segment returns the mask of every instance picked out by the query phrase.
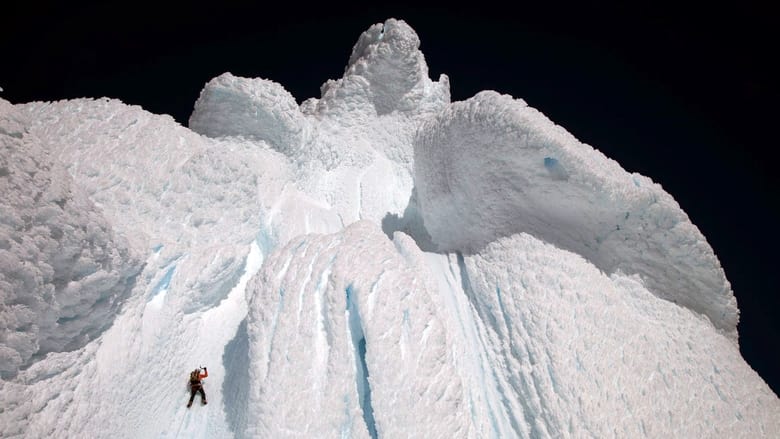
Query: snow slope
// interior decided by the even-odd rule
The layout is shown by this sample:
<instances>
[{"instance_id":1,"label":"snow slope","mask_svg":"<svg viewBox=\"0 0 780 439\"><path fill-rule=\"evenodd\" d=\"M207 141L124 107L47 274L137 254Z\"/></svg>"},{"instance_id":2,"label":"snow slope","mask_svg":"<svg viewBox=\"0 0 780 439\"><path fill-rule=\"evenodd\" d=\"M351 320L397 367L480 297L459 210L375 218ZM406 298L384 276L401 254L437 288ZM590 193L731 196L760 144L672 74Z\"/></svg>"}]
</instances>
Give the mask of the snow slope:
<instances>
[{"instance_id":1,"label":"snow slope","mask_svg":"<svg viewBox=\"0 0 780 439\"><path fill-rule=\"evenodd\" d=\"M519 100L485 91L464 102L450 103L447 76L431 81L416 33L401 20L371 26L357 41L342 78L323 84L321 97L300 104L278 83L223 74L207 83L196 104L188 129L165 117L106 98L12 105L0 99L0 294L0 435L6 437L607 437L774 437L780 429L780 400L738 354L736 301L713 250L671 196L649 178L629 173ZM188 372L203 363L210 368L205 387L210 404L186 409Z\"/></svg>"}]
</instances>

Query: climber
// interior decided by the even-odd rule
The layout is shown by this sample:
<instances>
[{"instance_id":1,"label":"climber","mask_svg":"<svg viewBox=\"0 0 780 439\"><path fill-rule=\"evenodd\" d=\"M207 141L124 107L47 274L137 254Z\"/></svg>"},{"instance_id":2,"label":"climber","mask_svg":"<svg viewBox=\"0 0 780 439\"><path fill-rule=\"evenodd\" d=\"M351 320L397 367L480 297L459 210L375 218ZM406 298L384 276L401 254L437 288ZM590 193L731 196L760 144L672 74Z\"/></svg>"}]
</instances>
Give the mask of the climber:
<instances>
[{"instance_id":1,"label":"climber","mask_svg":"<svg viewBox=\"0 0 780 439\"><path fill-rule=\"evenodd\" d=\"M200 372L201 368L193 370L190 374L189 383L191 395L188 403L187 408L191 407L195 396L197 392L200 392L202 404L206 406L207 402L205 392L203 388L202 379L208 377L208 372L206 367L203 367L203 373Z\"/></svg>"}]
</instances>

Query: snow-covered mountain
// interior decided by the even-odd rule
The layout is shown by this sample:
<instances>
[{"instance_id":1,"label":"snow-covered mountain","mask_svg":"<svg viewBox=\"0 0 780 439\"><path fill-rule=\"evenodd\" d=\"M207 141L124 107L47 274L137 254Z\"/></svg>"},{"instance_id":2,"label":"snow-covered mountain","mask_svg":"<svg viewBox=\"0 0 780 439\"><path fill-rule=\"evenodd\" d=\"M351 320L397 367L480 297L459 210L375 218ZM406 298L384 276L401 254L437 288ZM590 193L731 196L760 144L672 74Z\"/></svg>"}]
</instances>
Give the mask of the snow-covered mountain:
<instances>
[{"instance_id":1,"label":"snow-covered mountain","mask_svg":"<svg viewBox=\"0 0 780 439\"><path fill-rule=\"evenodd\" d=\"M450 102L447 76L431 81L416 33L404 22L391 19L364 32L354 47L342 78L322 85L322 96L299 104L279 83L224 74L205 85L186 129L173 120L109 98L15 104L0 100L0 431L1 437L205 437L386 437L391 438L576 437L776 437L780 431L780 400L740 356L737 341L738 305L712 248L670 195L648 177L631 173L518 99L486 90L463 102ZM210 404L186 409L188 373L201 364L210 367L204 387Z\"/></svg>"}]
</instances>

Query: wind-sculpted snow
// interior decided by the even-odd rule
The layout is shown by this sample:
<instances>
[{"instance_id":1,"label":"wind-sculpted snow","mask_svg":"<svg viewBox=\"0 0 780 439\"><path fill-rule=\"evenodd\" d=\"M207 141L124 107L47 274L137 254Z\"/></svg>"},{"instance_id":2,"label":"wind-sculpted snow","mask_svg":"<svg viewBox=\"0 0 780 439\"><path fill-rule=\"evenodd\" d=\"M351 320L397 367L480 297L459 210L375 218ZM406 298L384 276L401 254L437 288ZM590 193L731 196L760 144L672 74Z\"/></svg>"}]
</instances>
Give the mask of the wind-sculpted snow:
<instances>
[{"instance_id":1,"label":"wind-sculpted snow","mask_svg":"<svg viewBox=\"0 0 780 439\"><path fill-rule=\"evenodd\" d=\"M385 115L393 112L412 113L425 113L439 110L450 101L449 81L446 75L441 75L438 82L431 81L428 76L428 68L423 55L419 50L420 42L419 37L409 25L399 20L390 19L381 24L375 24L362 34L354 47L343 77L337 81L330 80L321 87L322 98L318 101L313 100L306 104L306 108L314 108L317 114L326 115L349 113L365 115Z\"/></svg>"},{"instance_id":2,"label":"wind-sculpted snow","mask_svg":"<svg viewBox=\"0 0 780 439\"><path fill-rule=\"evenodd\" d=\"M771 437L780 431L780 401L740 357L736 343L737 306L714 253L672 198L648 178L628 172L518 100L490 92L450 105L447 77L431 82L417 35L406 23L392 19L369 28L356 43L342 78L324 84L321 96L296 105L293 97L275 82L221 75L205 85L187 129L164 117L107 98L10 105L0 99L0 283L3 295L0 304L0 437L174 438L317 437L459 438L516 437ZM204 363L210 370L205 385L209 405L186 408L188 371Z\"/></svg>"},{"instance_id":3,"label":"wind-sculpted snow","mask_svg":"<svg viewBox=\"0 0 780 439\"><path fill-rule=\"evenodd\" d=\"M688 311L651 294L635 276L607 275L577 255L556 248L524 234L498 240L474 256L424 254L403 233L394 235L394 247L369 222L360 222L335 235L305 235L273 254L248 289L251 301L248 319L251 396L247 411L260 415L249 422L246 437L637 437L707 437L715 424L723 436L763 436L780 428L778 399L743 361L736 346Z\"/></svg>"},{"instance_id":4,"label":"wind-sculpted snow","mask_svg":"<svg viewBox=\"0 0 780 439\"><path fill-rule=\"evenodd\" d=\"M450 102L448 79L443 74L438 83L431 81L417 35L405 22L391 19L382 24L374 25L362 35L353 50L343 78L323 84L321 99L308 99L298 108L293 97L278 84L267 80L242 78L226 73L208 82L201 93L190 121L191 129L213 138L238 137L263 141L292 160L303 174L296 175L295 184L316 203L341 217L339 227L361 219L381 220L387 213L403 213L412 189L412 141L419 119L439 111ZM389 192L388 187L399 188Z\"/></svg>"},{"instance_id":5,"label":"wind-sculpted snow","mask_svg":"<svg viewBox=\"0 0 780 439\"><path fill-rule=\"evenodd\" d=\"M423 117L441 111L450 101L448 77L442 74L438 82L431 81L417 34L403 21L390 19L382 24L376 24L363 33L354 47L342 79L327 81L322 87L322 97L308 99L298 107L293 96L277 83L259 78L241 78L228 73L218 76L207 83L201 93L189 122L191 129L210 137L241 137L264 140L274 149L294 158L301 166L315 160L330 170L339 166L354 165L365 168L376 159L375 154L381 152L394 162L410 167L412 151L411 142L418 121L409 117Z\"/></svg>"},{"instance_id":6,"label":"wind-sculpted snow","mask_svg":"<svg viewBox=\"0 0 780 439\"><path fill-rule=\"evenodd\" d=\"M456 274L474 312L486 358L495 380L500 410L509 418L513 432L497 431L497 437L761 437L780 432L779 401L741 357L737 346L713 330L710 324L677 305L653 296L635 276L606 275L581 257L523 234L501 239L486 246L480 253L470 256L449 257L450 272Z\"/></svg>"},{"instance_id":7,"label":"wind-sculpted snow","mask_svg":"<svg viewBox=\"0 0 780 439\"><path fill-rule=\"evenodd\" d=\"M134 284L135 277L142 268L140 259L128 249L126 241L116 236L108 222L73 181L61 164L54 162L33 136L26 133L29 123L21 113L6 101L0 100L0 249L0 375L6 377L15 375L19 369L48 353L81 348L109 326Z\"/></svg>"},{"instance_id":8,"label":"wind-sculpted snow","mask_svg":"<svg viewBox=\"0 0 780 439\"><path fill-rule=\"evenodd\" d=\"M253 79L237 77L228 72L211 80L202 91L189 122L190 129L210 137L231 136L242 136L265 141L280 152L291 155L295 153L304 145L309 127L294 98L280 85L274 82L257 78Z\"/></svg>"},{"instance_id":9,"label":"wind-sculpted snow","mask_svg":"<svg viewBox=\"0 0 780 439\"><path fill-rule=\"evenodd\" d=\"M101 207L116 229L129 239L134 249L147 255L158 254L153 262L161 272L158 279L173 268L172 284L182 283L181 296L194 309L218 302L235 282L248 250L247 244L255 238L260 221L260 191L269 198L280 190L288 171L283 157L269 149L265 144L245 141L217 142L198 135L176 124L170 117L153 115L141 109L110 100L76 100L47 104L35 103L24 106L27 113L37 115L30 131L37 134L51 151L67 164L69 170L87 191L93 201ZM185 278L179 277L178 272L198 274ZM187 292L198 290L197 296Z\"/></svg>"},{"instance_id":10,"label":"wind-sculpted snow","mask_svg":"<svg viewBox=\"0 0 780 439\"><path fill-rule=\"evenodd\" d=\"M305 235L294 240L273 255L248 287L248 295L251 299L248 323L250 342L250 413L256 414L249 422L246 437L464 437L468 432L468 409L461 401L462 383L453 373L453 358L448 337L434 287L427 280L427 275L413 260L405 261L404 252L413 252L422 260L422 254L407 236L396 236L396 249L374 223L358 222L336 235Z\"/></svg>"},{"instance_id":11,"label":"wind-sculpted snow","mask_svg":"<svg viewBox=\"0 0 780 439\"><path fill-rule=\"evenodd\" d=\"M454 104L420 128L415 144L415 182L424 223L434 242L441 251L477 252L498 238L522 231L581 255L607 273L639 274L649 289L659 296L707 316L715 326L735 340L737 336L738 309L728 281L710 246L672 197L646 177L625 172L618 164L587 145L583 144L523 101L493 92L483 92L468 100Z\"/></svg>"}]
</instances>

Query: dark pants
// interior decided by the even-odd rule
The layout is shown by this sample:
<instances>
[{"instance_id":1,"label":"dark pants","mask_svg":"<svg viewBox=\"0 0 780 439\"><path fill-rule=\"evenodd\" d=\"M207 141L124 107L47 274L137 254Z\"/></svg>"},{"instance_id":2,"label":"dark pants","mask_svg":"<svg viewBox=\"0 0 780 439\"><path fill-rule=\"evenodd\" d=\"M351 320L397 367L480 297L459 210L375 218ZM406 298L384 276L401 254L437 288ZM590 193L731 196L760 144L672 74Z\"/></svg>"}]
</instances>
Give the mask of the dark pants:
<instances>
[{"instance_id":1,"label":"dark pants","mask_svg":"<svg viewBox=\"0 0 780 439\"><path fill-rule=\"evenodd\" d=\"M205 392L202 386L203 385L198 384L196 385L191 385L191 397L190 397L188 405L191 405L193 401L196 394L196 393L200 392L201 396L201 400L205 402L206 398Z\"/></svg>"}]
</instances>

